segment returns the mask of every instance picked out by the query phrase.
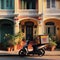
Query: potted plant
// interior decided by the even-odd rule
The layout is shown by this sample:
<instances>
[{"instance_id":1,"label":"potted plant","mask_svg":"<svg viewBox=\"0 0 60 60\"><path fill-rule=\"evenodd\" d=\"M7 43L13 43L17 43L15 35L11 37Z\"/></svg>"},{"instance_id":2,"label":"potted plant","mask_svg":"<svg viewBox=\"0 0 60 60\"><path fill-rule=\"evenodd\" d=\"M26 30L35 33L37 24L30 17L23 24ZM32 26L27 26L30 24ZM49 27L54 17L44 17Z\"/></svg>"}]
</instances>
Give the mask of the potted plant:
<instances>
[{"instance_id":1,"label":"potted plant","mask_svg":"<svg viewBox=\"0 0 60 60\"><path fill-rule=\"evenodd\" d=\"M56 40L54 40L51 38L49 38L49 45L51 49L49 50L54 51L57 45Z\"/></svg>"},{"instance_id":2,"label":"potted plant","mask_svg":"<svg viewBox=\"0 0 60 60\"><path fill-rule=\"evenodd\" d=\"M15 35L13 35L11 40L10 40L12 45L14 46L14 51L18 50L17 49L18 43L20 46L21 43L23 38L23 34L21 30Z\"/></svg>"},{"instance_id":3,"label":"potted plant","mask_svg":"<svg viewBox=\"0 0 60 60\"><path fill-rule=\"evenodd\" d=\"M8 51L13 50L13 46L16 45L15 38L15 36L10 34L5 34L4 39L4 43L3 41L4 47L8 49Z\"/></svg>"},{"instance_id":4,"label":"potted plant","mask_svg":"<svg viewBox=\"0 0 60 60\"><path fill-rule=\"evenodd\" d=\"M15 41L15 37L12 38L12 39L8 41L9 44L11 48L11 50L17 50L17 45L16 47L17 43Z\"/></svg>"},{"instance_id":5,"label":"potted plant","mask_svg":"<svg viewBox=\"0 0 60 60\"><path fill-rule=\"evenodd\" d=\"M4 39L3 43L2 41L3 47L5 49L6 49L9 47L9 43L7 42L11 39L10 38L9 34L5 34ZM9 51L10 49L11 48L8 49Z\"/></svg>"},{"instance_id":6,"label":"potted plant","mask_svg":"<svg viewBox=\"0 0 60 60\"><path fill-rule=\"evenodd\" d=\"M5 43L4 41L4 45L7 49L8 47L8 50L13 50L11 49L16 50L17 50L17 46L18 42L20 45L23 37L23 34L21 30L20 32L15 35L7 34L5 34L4 39Z\"/></svg>"}]
</instances>

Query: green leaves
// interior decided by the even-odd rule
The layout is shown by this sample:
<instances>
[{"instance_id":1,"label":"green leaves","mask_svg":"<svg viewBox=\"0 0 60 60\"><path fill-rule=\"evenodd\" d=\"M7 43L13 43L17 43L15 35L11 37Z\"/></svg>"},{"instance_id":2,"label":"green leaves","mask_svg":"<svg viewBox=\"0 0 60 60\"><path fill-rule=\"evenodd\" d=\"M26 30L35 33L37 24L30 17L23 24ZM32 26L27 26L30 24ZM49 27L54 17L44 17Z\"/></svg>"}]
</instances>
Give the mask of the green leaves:
<instances>
[{"instance_id":1,"label":"green leaves","mask_svg":"<svg viewBox=\"0 0 60 60\"><path fill-rule=\"evenodd\" d=\"M23 37L23 34L21 30L15 35L7 34L5 34L4 39L5 42L3 42L5 46L9 46L13 45L13 46L21 42Z\"/></svg>"}]
</instances>

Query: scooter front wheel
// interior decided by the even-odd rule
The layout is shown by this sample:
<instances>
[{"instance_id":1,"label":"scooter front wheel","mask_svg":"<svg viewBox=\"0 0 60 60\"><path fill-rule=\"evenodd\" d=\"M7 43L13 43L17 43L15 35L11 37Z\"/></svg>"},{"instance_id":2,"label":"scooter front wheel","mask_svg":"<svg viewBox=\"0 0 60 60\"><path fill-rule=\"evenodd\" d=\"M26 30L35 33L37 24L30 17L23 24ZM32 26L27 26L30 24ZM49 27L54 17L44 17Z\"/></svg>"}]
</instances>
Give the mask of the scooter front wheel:
<instances>
[{"instance_id":1,"label":"scooter front wheel","mask_svg":"<svg viewBox=\"0 0 60 60\"><path fill-rule=\"evenodd\" d=\"M39 53L38 54L39 56L43 56L45 54L45 50L44 49L40 49Z\"/></svg>"}]
</instances>

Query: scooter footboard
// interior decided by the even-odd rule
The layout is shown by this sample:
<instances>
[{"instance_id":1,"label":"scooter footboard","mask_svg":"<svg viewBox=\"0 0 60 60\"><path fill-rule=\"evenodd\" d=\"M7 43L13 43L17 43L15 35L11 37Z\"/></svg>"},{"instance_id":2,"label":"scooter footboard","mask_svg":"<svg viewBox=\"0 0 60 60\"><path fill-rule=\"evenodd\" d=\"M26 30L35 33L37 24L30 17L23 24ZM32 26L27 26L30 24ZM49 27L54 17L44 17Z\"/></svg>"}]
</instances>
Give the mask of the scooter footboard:
<instances>
[{"instance_id":1,"label":"scooter footboard","mask_svg":"<svg viewBox=\"0 0 60 60\"><path fill-rule=\"evenodd\" d=\"M46 45L41 45L43 46L39 46L38 49L46 48Z\"/></svg>"}]
</instances>

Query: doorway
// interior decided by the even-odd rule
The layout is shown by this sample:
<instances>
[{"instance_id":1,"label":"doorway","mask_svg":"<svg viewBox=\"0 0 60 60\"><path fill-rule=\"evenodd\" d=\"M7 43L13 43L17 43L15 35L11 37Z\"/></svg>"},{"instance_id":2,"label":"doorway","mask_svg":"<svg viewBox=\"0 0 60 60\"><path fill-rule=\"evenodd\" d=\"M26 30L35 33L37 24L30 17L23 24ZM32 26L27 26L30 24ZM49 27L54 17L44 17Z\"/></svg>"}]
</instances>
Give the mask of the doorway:
<instances>
[{"instance_id":1,"label":"doorway","mask_svg":"<svg viewBox=\"0 0 60 60\"><path fill-rule=\"evenodd\" d=\"M25 23L26 25L26 40L33 40L33 29L34 23L32 22L27 22Z\"/></svg>"}]
</instances>

